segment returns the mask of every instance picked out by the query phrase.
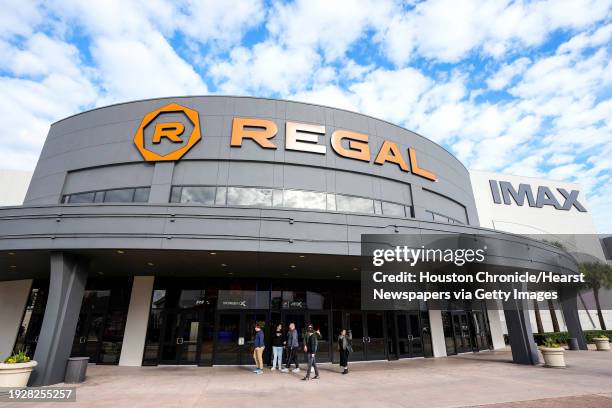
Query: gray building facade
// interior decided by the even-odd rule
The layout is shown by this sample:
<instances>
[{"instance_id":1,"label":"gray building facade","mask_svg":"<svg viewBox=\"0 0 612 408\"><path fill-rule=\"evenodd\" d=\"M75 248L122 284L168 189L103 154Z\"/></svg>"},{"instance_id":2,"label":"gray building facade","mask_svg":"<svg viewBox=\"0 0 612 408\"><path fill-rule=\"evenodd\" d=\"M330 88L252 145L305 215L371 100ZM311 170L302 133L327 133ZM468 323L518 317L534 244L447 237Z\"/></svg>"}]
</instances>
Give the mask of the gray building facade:
<instances>
[{"instance_id":1,"label":"gray building facade","mask_svg":"<svg viewBox=\"0 0 612 408\"><path fill-rule=\"evenodd\" d=\"M312 322L323 331L324 361L337 361L333 339L341 327L350 327L357 340L355 358L364 360L443 355L491 348L491 315L483 304L467 311L447 312L424 309L410 313L361 311L358 304L360 239L362 234L449 232L479 233L479 225L468 170L444 148L419 135L379 119L338 109L295 102L247 97L204 96L144 100L95 109L52 124L22 207L0 208L0 290L11 294L3 300L13 313L5 321L19 323L6 333L2 342L31 350L39 365L30 381L35 385L61 382L69 355L87 355L93 362L126 365L190 364L209 365L250 363L248 348L253 326ZM538 361L527 313L506 311L514 361L533 364ZM541 249L543 260L562 256L557 248L529 241ZM463 325L472 329L474 322L487 329L478 332L458 333ZM581 329L567 315L568 328L577 332ZM24 282L18 291L8 283ZM507 233L508 239L527 240Z\"/></svg>"}]
</instances>

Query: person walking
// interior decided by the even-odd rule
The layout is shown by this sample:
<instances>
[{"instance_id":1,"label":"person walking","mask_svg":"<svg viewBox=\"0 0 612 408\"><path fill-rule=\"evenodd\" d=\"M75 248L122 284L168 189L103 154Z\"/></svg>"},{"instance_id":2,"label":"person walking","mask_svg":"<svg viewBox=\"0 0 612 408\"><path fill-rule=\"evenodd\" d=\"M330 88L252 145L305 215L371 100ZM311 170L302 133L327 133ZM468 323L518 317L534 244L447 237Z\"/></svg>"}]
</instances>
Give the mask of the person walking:
<instances>
[{"instance_id":1,"label":"person walking","mask_svg":"<svg viewBox=\"0 0 612 408\"><path fill-rule=\"evenodd\" d=\"M308 366L306 374L304 378L302 378L303 381L310 380L310 374L312 368L315 372L313 379L319 379L319 374L318 369L316 363L316 354L318 347L318 340L320 336L320 330L315 331L312 324L309 324L307 332L307 337L305 340L304 350L307 354L308 358Z\"/></svg>"},{"instance_id":2,"label":"person walking","mask_svg":"<svg viewBox=\"0 0 612 408\"><path fill-rule=\"evenodd\" d=\"M283 354L283 348L284 344L283 335L283 328L282 324L278 324L275 333L273 334L272 343L273 354L272 365L271 370L273 371L277 369L282 371L283 358L282 360Z\"/></svg>"},{"instance_id":3,"label":"person walking","mask_svg":"<svg viewBox=\"0 0 612 408\"><path fill-rule=\"evenodd\" d=\"M287 333L287 337L286 344L288 351L288 355L286 367L282 372L288 372L291 367L291 363L295 363L295 368L292 372L300 372L298 360L298 350L299 348L298 333L293 322L289 324L289 330Z\"/></svg>"},{"instance_id":4,"label":"person walking","mask_svg":"<svg viewBox=\"0 0 612 408\"><path fill-rule=\"evenodd\" d=\"M352 353L352 333L350 330L342 329L338 338L338 350L340 354L340 366L343 370L342 374L348 374L348 362L350 353Z\"/></svg>"},{"instance_id":5,"label":"person walking","mask_svg":"<svg viewBox=\"0 0 612 408\"><path fill-rule=\"evenodd\" d=\"M255 324L255 333L254 346L253 357L255 361L256 367L253 373L259 374L263 374L263 354L265 347L264 334L261 328L260 324Z\"/></svg>"}]
</instances>

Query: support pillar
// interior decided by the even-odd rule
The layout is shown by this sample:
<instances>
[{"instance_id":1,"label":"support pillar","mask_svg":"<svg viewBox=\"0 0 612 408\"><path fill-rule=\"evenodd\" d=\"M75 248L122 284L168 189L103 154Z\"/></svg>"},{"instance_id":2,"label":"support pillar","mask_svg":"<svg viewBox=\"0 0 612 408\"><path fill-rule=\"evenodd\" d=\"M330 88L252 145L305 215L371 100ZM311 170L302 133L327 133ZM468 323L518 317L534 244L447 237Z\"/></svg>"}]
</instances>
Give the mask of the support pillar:
<instances>
[{"instance_id":1,"label":"support pillar","mask_svg":"<svg viewBox=\"0 0 612 408\"><path fill-rule=\"evenodd\" d=\"M487 312L489 323L490 332L491 336L493 349L496 350L505 348L504 336L501 318L501 311L496 308L487 308Z\"/></svg>"},{"instance_id":2,"label":"support pillar","mask_svg":"<svg viewBox=\"0 0 612 408\"><path fill-rule=\"evenodd\" d=\"M431 336L432 346L433 353L434 357L443 357L447 356L446 347L442 317L441 310L434 310L430 309L428 312L429 316Z\"/></svg>"},{"instance_id":3,"label":"support pillar","mask_svg":"<svg viewBox=\"0 0 612 408\"><path fill-rule=\"evenodd\" d=\"M154 276L135 276L133 283L129 307L124 334L119 364L121 366L141 366L143 358L145 342L148 324L151 302L154 280Z\"/></svg>"},{"instance_id":4,"label":"support pillar","mask_svg":"<svg viewBox=\"0 0 612 408\"><path fill-rule=\"evenodd\" d=\"M534 340L529 314L528 308L516 308L504 310L510 345L511 347L513 362L518 364L535 365L539 364L539 356L537 347Z\"/></svg>"},{"instance_id":5,"label":"support pillar","mask_svg":"<svg viewBox=\"0 0 612 408\"><path fill-rule=\"evenodd\" d=\"M567 290L562 293L560 301L564 318L568 333L570 338L575 338L577 339L580 350L588 350L587 346L586 339L582 330L577 303L577 292L574 290Z\"/></svg>"},{"instance_id":6,"label":"support pillar","mask_svg":"<svg viewBox=\"0 0 612 408\"><path fill-rule=\"evenodd\" d=\"M21 324L32 283L31 278L26 280L4 281L0 283L0 362L4 361L12 352Z\"/></svg>"},{"instance_id":7,"label":"support pillar","mask_svg":"<svg viewBox=\"0 0 612 408\"><path fill-rule=\"evenodd\" d=\"M67 360L70 355L87 279L87 266L83 259L74 256L66 253L59 252L50 254L50 282L48 298L40 334L34 358L38 363L30 379L29 386L39 386L55 384L64 381Z\"/></svg>"}]
</instances>

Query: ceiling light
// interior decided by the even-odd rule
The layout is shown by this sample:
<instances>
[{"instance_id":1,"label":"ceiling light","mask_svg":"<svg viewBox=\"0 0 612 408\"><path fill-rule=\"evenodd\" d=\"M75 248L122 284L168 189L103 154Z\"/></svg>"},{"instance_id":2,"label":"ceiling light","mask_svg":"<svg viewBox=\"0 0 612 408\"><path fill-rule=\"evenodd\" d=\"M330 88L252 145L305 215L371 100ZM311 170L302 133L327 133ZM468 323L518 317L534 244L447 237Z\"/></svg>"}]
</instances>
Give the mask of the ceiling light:
<instances>
[{"instance_id":1,"label":"ceiling light","mask_svg":"<svg viewBox=\"0 0 612 408\"><path fill-rule=\"evenodd\" d=\"M296 268L296 265L292 265L289 267L293 268Z\"/></svg>"},{"instance_id":2,"label":"ceiling light","mask_svg":"<svg viewBox=\"0 0 612 408\"><path fill-rule=\"evenodd\" d=\"M356 271L360 269L356 267L355 267L354 266L353 271Z\"/></svg>"},{"instance_id":3,"label":"ceiling light","mask_svg":"<svg viewBox=\"0 0 612 408\"><path fill-rule=\"evenodd\" d=\"M8 255L12 256L16 254L13 252L8 252Z\"/></svg>"},{"instance_id":4,"label":"ceiling light","mask_svg":"<svg viewBox=\"0 0 612 408\"><path fill-rule=\"evenodd\" d=\"M212 255L216 255L216 252L211 252L208 254Z\"/></svg>"},{"instance_id":5,"label":"ceiling light","mask_svg":"<svg viewBox=\"0 0 612 408\"><path fill-rule=\"evenodd\" d=\"M224 263L223 264L222 262L221 267L225 267L228 265Z\"/></svg>"},{"instance_id":6,"label":"ceiling light","mask_svg":"<svg viewBox=\"0 0 612 408\"><path fill-rule=\"evenodd\" d=\"M305 258L305 255L299 255L299 258Z\"/></svg>"},{"instance_id":7,"label":"ceiling light","mask_svg":"<svg viewBox=\"0 0 612 408\"><path fill-rule=\"evenodd\" d=\"M150 262L148 262L147 265L150 266L154 266L154 263Z\"/></svg>"},{"instance_id":8,"label":"ceiling light","mask_svg":"<svg viewBox=\"0 0 612 408\"><path fill-rule=\"evenodd\" d=\"M340 275L336 275L336 278L340 278L342 276Z\"/></svg>"},{"instance_id":9,"label":"ceiling light","mask_svg":"<svg viewBox=\"0 0 612 408\"><path fill-rule=\"evenodd\" d=\"M10 265L10 268L15 268L18 266L14 265Z\"/></svg>"},{"instance_id":10,"label":"ceiling light","mask_svg":"<svg viewBox=\"0 0 612 408\"><path fill-rule=\"evenodd\" d=\"M126 253L122 250L117 250L116 252L119 254L123 254Z\"/></svg>"}]
</instances>

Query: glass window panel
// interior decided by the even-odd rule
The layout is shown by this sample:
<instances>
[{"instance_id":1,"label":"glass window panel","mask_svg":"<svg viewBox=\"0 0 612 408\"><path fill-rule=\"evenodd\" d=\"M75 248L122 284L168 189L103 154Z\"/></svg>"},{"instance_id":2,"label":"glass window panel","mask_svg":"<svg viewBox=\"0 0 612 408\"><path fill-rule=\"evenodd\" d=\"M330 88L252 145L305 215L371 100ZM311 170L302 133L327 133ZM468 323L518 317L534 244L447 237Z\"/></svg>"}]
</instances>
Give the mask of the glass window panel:
<instances>
[{"instance_id":1,"label":"glass window panel","mask_svg":"<svg viewBox=\"0 0 612 408\"><path fill-rule=\"evenodd\" d=\"M414 218L414 215L412 206L405 206L405 213L407 217L411 217Z\"/></svg>"},{"instance_id":2,"label":"glass window panel","mask_svg":"<svg viewBox=\"0 0 612 408\"><path fill-rule=\"evenodd\" d=\"M335 194L327 194L327 210L330 211L336 211L336 207Z\"/></svg>"},{"instance_id":3,"label":"glass window panel","mask_svg":"<svg viewBox=\"0 0 612 408\"><path fill-rule=\"evenodd\" d=\"M162 309L165 307L166 303L166 290L154 290L152 298L151 308L154 309Z\"/></svg>"},{"instance_id":4,"label":"glass window panel","mask_svg":"<svg viewBox=\"0 0 612 408\"><path fill-rule=\"evenodd\" d=\"M207 205L213 205L215 198L215 187L210 186L204 187L185 186L182 188L181 199L181 203L199 203Z\"/></svg>"},{"instance_id":5,"label":"glass window panel","mask_svg":"<svg viewBox=\"0 0 612 408\"><path fill-rule=\"evenodd\" d=\"M135 190L133 202L148 202L150 192L150 188L148 187L144 187L140 188L136 188Z\"/></svg>"},{"instance_id":6,"label":"glass window panel","mask_svg":"<svg viewBox=\"0 0 612 408\"><path fill-rule=\"evenodd\" d=\"M171 192L170 202L173 203L179 203L181 195L182 187L178 186L174 186L176 187L172 187Z\"/></svg>"},{"instance_id":7,"label":"glass window panel","mask_svg":"<svg viewBox=\"0 0 612 408\"><path fill-rule=\"evenodd\" d=\"M383 214L388 215L405 217L404 209L404 206L399 204L388 202L382 202L382 208Z\"/></svg>"},{"instance_id":8,"label":"glass window panel","mask_svg":"<svg viewBox=\"0 0 612 408\"><path fill-rule=\"evenodd\" d=\"M228 187L227 196L227 201L228 205L251 206L272 206L272 189L260 188L236 187Z\"/></svg>"},{"instance_id":9,"label":"glass window panel","mask_svg":"<svg viewBox=\"0 0 612 408\"><path fill-rule=\"evenodd\" d=\"M70 198L70 196L68 195L64 195L63 197L62 195L61 203L64 204L68 203Z\"/></svg>"},{"instance_id":10,"label":"glass window panel","mask_svg":"<svg viewBox=\"0 0 612 408\"><path fill-rule=\"evenodd\" d=\"M216 205L226 205L227 188L225 187L217 187L215 202Z\"/></svg>"},{"instance_id":11,"label":"glass window panel","mask_svg":"<svg viewBox=\"0 0 612 408\"><path fill-rule=\"evenodd\" d=\"M273 190L273 206L278 207L283 207L283 190L278 189L274 189L276 190Z\"/></svg>"},{"instance_id":12,"label":"glass window panel","mask_svg":"<svg viewBox=\"0 0 612 408\"><path fill-rule=\"evenodd\" d=\"M382 205L381 207L381 202L378 200L374 200L374 208L375 214L383 214Z\"/></svg>"},{"instance_id":13,"label":"glass window panel","mask_svg":"<svg viewBox=\"0 0 612 408\"><path fill-rule=\"evenodd\" d=\"M337 210L340 211L350 212L365 213L374 213L373 201L374 200L360 197L347 196L341 195L337 195L336 198Z\"/></svg>"},{"instance_id":14,"label":"glass window panel","mask_svg":"<svg viewBox=\"0 0 612 408\"><path fill-rule=\"evenodd\" d=\"M131 202L133 201L134 189L118 189L114 190L106 190L104 198L104 202L118 203Z\"/></svg>"},{"instance_id":15,"label":"glass window panel","mask_svg":"<svg viewBox=\"0 0 612 408\"><path fill-rule=\"evenodd\" d=\"M69 203L92 203L94 199L94 192L90 192L86 193L83 193L73 194L69 196Z\"/></svg>"},{"instance_id":16,"label":"glass window panel","mask_svg":"<svg viewBox=\"0 0 612 408\"><path fill-rule=\"evenodd\" d=\"M293 190L284 190L284 207L293 208L300 208L311 209L326 210L326 194L324 193L307 191Z\"/></svg>"},{"instance_id":17,"label":"glass window panel","mask_svg":"<svg viewBox=\"0 0 612 408\"><path fill-rule=\"evenodd\" d=\"M105 193L104 191L99 191L95 193L94 202L102 202L104 201Z\"/></svg>"}]
</instances>

